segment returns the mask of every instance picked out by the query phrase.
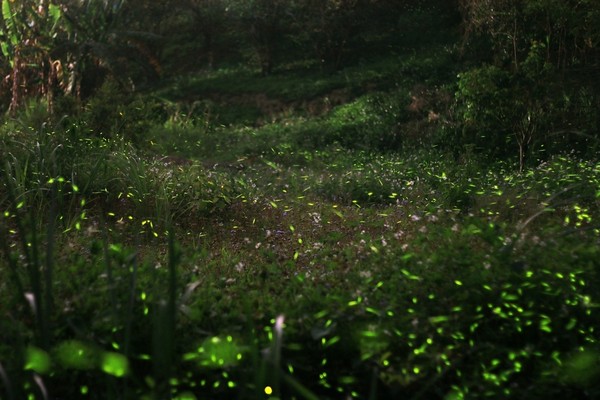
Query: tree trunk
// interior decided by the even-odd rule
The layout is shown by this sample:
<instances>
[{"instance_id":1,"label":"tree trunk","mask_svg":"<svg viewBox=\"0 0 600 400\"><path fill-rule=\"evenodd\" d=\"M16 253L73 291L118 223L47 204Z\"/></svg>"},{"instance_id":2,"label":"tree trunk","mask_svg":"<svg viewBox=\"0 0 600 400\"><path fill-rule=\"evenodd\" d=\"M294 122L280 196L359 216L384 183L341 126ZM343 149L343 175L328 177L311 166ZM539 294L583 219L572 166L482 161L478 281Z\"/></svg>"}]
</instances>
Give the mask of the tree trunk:
<instances>
[{"instance_id":1,"label":"tree trunk","mask_svg":"<svg viewBox=\"0 0 600 400\"><path fill-rule=\"evenodd\" d=\"M21 102L20 97L20 88L21 68L20 51L18 47L16 47L13 62L12 78L11 97L11 102L9 106L9 114L14 115L19 106L20 102Z\"/></svg>"},{"instance_id":2,"label":"tree trunk","mask_svg":"<svg viewBox=\"0 0 600 400\"><path fill-rule=\"evenodd\" d=\"M524 131L520 131L516 133L515 134L519 149L519 173L523 172L525 167L526 147L526 142L525 135Z\"/></svg>"}]
</instances>

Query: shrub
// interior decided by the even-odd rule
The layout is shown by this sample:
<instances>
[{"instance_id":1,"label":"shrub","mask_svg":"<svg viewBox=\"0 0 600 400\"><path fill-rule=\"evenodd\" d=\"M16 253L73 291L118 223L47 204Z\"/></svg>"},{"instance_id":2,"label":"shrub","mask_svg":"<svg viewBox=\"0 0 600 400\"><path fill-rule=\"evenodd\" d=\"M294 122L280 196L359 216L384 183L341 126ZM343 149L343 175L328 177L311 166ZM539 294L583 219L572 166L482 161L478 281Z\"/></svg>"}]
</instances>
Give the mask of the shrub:
<instances>
[{"instance_id":1,"label":"shrub","mask_svg":"<svg viewBox=\"0 0 600 400\"><path fill-rule=\"evenodd\" d=\"M454 113L455 127L446 130L447 145L464 153L466 146L500 159L517 158L520 172L536 159L546 159L553 154L575 151L582 153L595 149L598 144L597 130L599 118L597 97L593 93L589 84L566 85L564 80L551 65L545 62L543 45L533 41L528 56L519 71L513 73L495 66L486 65L461 73L458 80Z\"/></svg>"},{"instance_id":2,"label":"shrub","mask_svg":"<svg viewBox=\"0 0 600 400\"><path fill-rule=\"evenodd\" d=\"M336 143L350 149L386 151L392 151L400 149L402 144L402 133L399 128L400 124L408 118L407 110L408 102L407 96L399 92L390 94L384 93L377 93L364 96L350 103L335 108L329 115L325 116L320 124L308 124L297 133L298 141L306 141L306 136L313 137L314 142L309 145L317 148L324 145Z\"/></svg>"},{"instance_id":3,"label":"shrub","mask_svg":"<svg viewBox=\"0 0 600 400\"><path fill-rule=\"evenodd\" d=\"M119 138L141 145L145 135L152 125L163 122L167 117L164 107L158 100L128 93L113 80L107 80L94 95L88 100L78 118L78 123L81 127L80 134L84 136L95 136L114 139Z\"/></svg>"}]
</instances>

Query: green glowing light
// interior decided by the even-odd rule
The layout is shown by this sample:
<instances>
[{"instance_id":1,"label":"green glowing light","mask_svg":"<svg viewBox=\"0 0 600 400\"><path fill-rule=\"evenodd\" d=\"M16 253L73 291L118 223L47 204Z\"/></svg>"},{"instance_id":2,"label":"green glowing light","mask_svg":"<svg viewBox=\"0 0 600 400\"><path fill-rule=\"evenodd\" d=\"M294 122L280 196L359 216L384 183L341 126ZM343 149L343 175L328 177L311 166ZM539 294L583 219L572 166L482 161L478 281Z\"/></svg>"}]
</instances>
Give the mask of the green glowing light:
<instances>
[{"instance_id":1,"label":"green glowing light","mask_svg":"<svg viewBox=\"0 0 600 400\"><path fill-rule=\"evenodd\" d=\"M105 352L101 358L101 367L103 371L107 374L117 377L123 377L127 375L129 371L129 363L127 359L124 355L118 353L112 352Z\"/></svg>"}]
</instances>

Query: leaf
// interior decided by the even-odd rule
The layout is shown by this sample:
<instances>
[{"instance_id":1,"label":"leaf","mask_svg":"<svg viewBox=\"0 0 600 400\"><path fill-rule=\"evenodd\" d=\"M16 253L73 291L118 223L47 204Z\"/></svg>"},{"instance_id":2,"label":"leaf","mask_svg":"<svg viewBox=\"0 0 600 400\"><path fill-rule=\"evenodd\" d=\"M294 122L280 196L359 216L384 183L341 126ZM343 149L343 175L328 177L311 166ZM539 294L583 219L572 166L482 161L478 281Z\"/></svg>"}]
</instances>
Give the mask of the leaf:
<instances>
[{"instance_id":1,"label":"leaf","mask_svg":"<svg viewBox=\"0 0 600 400\"><path fill-rule=\"evenodd\" d=\"M12 17L12 13L10 8L10 4L8 0L3 0L2 3L2 15L5 22L5 24L9 30L11 30L13 25Z\"/></svg>"},{"instance_id":2,"label":"leaf","mask_svg":"<svg viewBox=\"0 0 600 400\"><path fill-rule=\"evenodd\" d=\"M468 235L477 235L483 232L482 231L480 228L473 224L470 224L469 226L464 229L462 233Z\"/></svg>"},{"instance_id":3,"label":"leaf","mask_svg":"<svg viewBox=\"0 0 600 400\"><path fill-rule=\"evenodd\" d=\"M4 21L4 23L7 29L7 34L10 38L10 42L14 45L17 45L19 40L17 34L18 33L11 9L9 0L3 0L2 5L2 14Z\"/></svg>"},{"instance_id":4,"label":"leaf","mask_svg":"<svg viewBox=\"0 0 600 400\"><path fill-rule=\"evenodd\" d=\"M280 169L274 162L264 159L261 160L268 166L277 171L281 170Z\"/></svg>"},{"instance_id":5,"label":"leaf","mask_svg":"<svg viewBox=\"0 0 600 400\"><path fill-rule=\"evenodd\" d=\"M339 217L339 218L344 219L344 216L343 215L339 210L335 209L334 208L333 213Z\"/></svg>"},{"instance_id":6,"label":"leaf","mask_svg":"<svg viewBox=\"0 0 600 400\"><path fill-rule=\"evenodd\" d=\"M300 396L307 400L317 400L320 398L306 387L304 386L290 375L285 373L281 375L288 386Z\"/></svg>"},{"instance_id":7,"label":"leaf","mask_svg":"<svg viewBox=\"0 0 600 400\"><path fill-rule=\"evenodd\" d=\"M9 47L7 42L3 42L0 44L2 53L5 58L9 58L10 56Z\"/></svg>"},{"instance_id":8,"label":"leaf","mask_svg":"<svg viewBox=\"0 0 600 400\"><path fill-rule=\"evenodd\" d=\"M59 6L53 4L49 4L48 10L49 14L52 19L52 26L51 31L52 33L55 29L62 15L61 10Z\"/></svg>"},{"instance_id":9,"label":"leaf","mask_svg":"<svg viewBox=\"0 0 600 400\"><path fill-rule=\"evenodd\" d=\"M26 349L25 358L25 364L24 369L34 371L40 374L44 374L50 370L51 362L50 357L47 352L41 349L34 346L30 346Z\"/></svg>"}]
</instances>

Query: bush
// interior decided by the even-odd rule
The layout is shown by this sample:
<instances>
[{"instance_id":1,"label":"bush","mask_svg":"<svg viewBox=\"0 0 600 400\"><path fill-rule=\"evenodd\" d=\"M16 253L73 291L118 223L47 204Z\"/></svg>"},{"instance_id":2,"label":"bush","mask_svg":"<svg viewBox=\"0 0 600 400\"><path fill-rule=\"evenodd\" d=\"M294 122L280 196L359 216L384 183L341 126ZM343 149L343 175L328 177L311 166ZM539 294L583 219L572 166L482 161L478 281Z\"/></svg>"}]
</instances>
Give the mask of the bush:
<instances>
[{"instance_id":1,"label":"bush","mask_svg":"<svg viewBox=\"0 0 600 400\"><path fill-rule=\"evenodd\" d=\"M483 66L460 74L456 96L456 108L455 113L458 124L457 132L461 136L454 138L457 142L463 145L473 144L478 151L491 151L495 156L505 157L509 151L511 124L511 119L513 112L513 98L510 86L510 76L506 71L494 66Z\"/></svg>"},{"instance_id":2,"label":"bush","mask_svg":"<svg viewBox=\"0 0 600 400\"><path fill-rule=\"evenodd\" d=\"M408 98L404 93L398 92L396 93L377 93L364 96L350 103L337 107L329 114L323 117L320 123L309 122L298 129L294 136L300 145L318 148L335 143L349 149L384 151L392 151L399 150L402 145L402 133L400 129L400 124L408 119L407 107L409 103Z\"/></svg>"},{"instance_id":3,"label":"bush","mask_svg":"<svg viewBox=\"0 0 600 400\"><path fill-rule=\"evenodd\" d=\"M95 136L114 139L120 138L138 145L142 145L145 135L152 125L163 122L167 117L164 107L158 100L151 98L145 98L140 95L134 95L127 92L114 81L108 79L94 95L88 100L78 118L81 131L80 134L84 136Z\"/></svg>"},{"instance_id":4,"label":"bush","mask_svg":"<svg viewBox=\"0 0 600 400\"><path fill-rule=\"evenodd\" d=\"M520 70L512 73L496 66L487 65L461 73L458 80L454 113L454 127L446 128L445 143L461 152L470 148L498 159L517 158L520 171L535 161L544 160L554 154L574 151L591 154L598 145L598 100L589 84L568 85L552 66L545 62L543 45L533 41L527 59L523 62Z\"/></svg>"}]
</instances>

